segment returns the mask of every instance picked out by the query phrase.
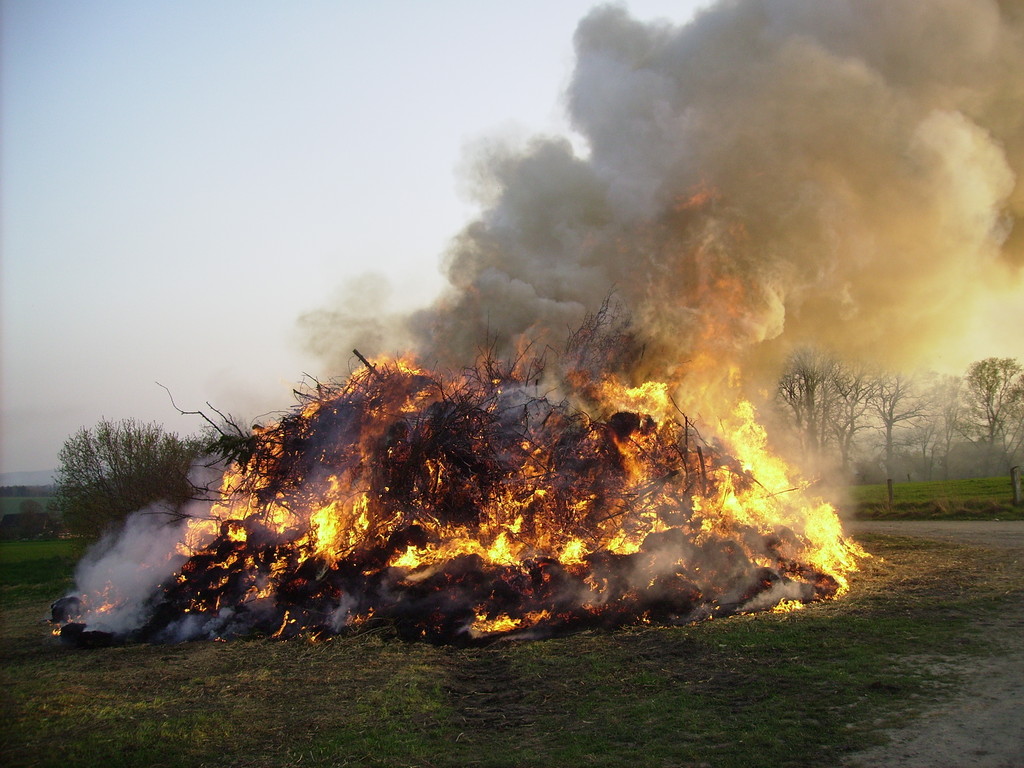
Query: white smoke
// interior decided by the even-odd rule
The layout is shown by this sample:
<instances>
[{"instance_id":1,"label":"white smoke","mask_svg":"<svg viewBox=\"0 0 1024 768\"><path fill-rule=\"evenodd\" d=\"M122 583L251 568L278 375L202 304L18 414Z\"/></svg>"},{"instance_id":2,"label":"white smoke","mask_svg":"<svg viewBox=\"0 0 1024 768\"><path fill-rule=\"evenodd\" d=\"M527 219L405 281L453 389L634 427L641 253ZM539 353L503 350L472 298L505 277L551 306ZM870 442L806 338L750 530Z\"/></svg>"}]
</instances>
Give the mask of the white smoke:
<instances>
[{"instance_id":1,"label":"white smoke","mask_svg":"<svg viewBox=\"0 0 1024 768\"><path fill-rule=\"evenodd\" d=\"M155 506L132 513L118 531L105 536L88 550L75 569L75 593L85 596L84 613L77 620L87 625L88 629L122 635L143 625L149 615L150 605L159 585L172 576L187 558L177 552L184 536L186 520L169 520L165 511Z\"/></svg>"},{"instance_id":2,"label":"white smoke","mask_svg":"<svg viewBox=\"0 0 1024 768\"><path fill-rule=\"evenodd\" d=\"M599 7L582 20L575 35L576 66L565 98L571 122L588 149L581 155L565 137L538 137L517 147L495 142L478 151L474 184L484 212L458 235L443 263L449 286L433 307L405 321L361 314L359 334L370 354L412 345L425 360L460 366L487 341L511 350L524 338L556 344L613 290L630 308L645 352L642 376L671 376L681 365L693 380L705 375L702 359L773 378L779 361L795 345L814 344L888 365L924 362L940 347L949 355L983 307L1019 292L1024 264L1024 77L1024 10L1018 0L736 0L717 3L684 26L640 23L619 7ZM328 310L306 317L319 352L335 362L348 359L352 346L343 316Z\"/></svg>"},{"instance_id":3,"label":"white smoke","mask_svg":"<svg viewBox=\"0 0 1024 768\"><path fill-rule=\"evenodd\" d=\"M806 584L795 581L785 580L780 580L767 589L759 593L754 597L744 603L739 610L745 612L757 612L770 609L785 601L804 603L808 601L810 589Z\"/></svg>"}]
</instances>

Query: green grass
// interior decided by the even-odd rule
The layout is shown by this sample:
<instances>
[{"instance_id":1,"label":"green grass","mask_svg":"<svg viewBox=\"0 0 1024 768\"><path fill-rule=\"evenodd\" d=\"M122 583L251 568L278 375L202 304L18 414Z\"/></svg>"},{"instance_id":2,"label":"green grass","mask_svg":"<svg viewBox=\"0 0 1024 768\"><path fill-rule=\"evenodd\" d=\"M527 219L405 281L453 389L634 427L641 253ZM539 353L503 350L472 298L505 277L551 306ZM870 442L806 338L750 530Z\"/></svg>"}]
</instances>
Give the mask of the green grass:
<instances>
[{"instance_id":1,"label":"green grass","mask_svg":"<svg viewBox=\"0 0 1024 768\"><path fill-rule=\"evenodd\" d=\"M889 508L886 484L851 486L850 493L857 517L864 519L906 519L965 520L970 519L989 520L994 519L1013 520L1024 519L1024 506L1014 506L1012 487L1008 476L990 478L921 482L895 483L893 506Z\"/></svg>"},{"instance_id":2,"label":"green grass","mask_svg":"<svg viewBox=\"0 0 1024 768\"><path fill-rule=\"evenodd\" d=\"M59 540L0 542L0 601L5 606L10 603L18 604L30 600L53 600L62 595L71 585L71 573L83 548L79 541L71 539Z\"/></svg>"},{"instance_id":3,"label":"green grass","mask_svg":"<svg viewBox=\"0 0 1024 768\"><path fill-rule=\"evenodd\" d=\"M402 643L383 630L325 642L260 640L159 646L140 645L84 651L60 647L40 619L59 588L44 597L38 587L67 583L69 543L35 542L2 546L4 606L0 638L5 691L0 751L11 766L467 766L622 766L711 765L729 767L836 765L849 751L877 742L879 726L898 724L957 684L956 662L993 651L992 639L975 631L976 624L1022 601L1024 578L1005 553L894 537L869 537L863 542L871 553L847 597L792 613L742 616L678 628L642 627L612 632L589 632L549 641L497 644L483 649L455 649Z\"/></svg>"}]
</instances>

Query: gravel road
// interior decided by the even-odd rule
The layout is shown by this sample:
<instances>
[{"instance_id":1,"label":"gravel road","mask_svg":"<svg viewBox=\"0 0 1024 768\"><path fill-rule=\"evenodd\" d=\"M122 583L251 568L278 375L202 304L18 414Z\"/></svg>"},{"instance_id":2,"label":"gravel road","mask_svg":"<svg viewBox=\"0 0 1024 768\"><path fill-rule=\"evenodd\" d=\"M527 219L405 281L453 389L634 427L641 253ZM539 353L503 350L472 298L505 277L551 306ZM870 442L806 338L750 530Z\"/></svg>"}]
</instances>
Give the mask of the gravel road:
<instances>
[{"instance_id":1,"label":"gravel road","mask_svg":"<svg viewBox=\"0 0 1024 768\"><path fill-rule=\"evenodd\" d=\"M855 535L862 532L956 541L973 545L1024 550L1024 521L867 521L845 521L844 525L847 531Z\"/></svg>"},{"instance_id":2,"label":"gravel road","mask_svg":"<svg viewBox=\"0 0 1024 768\"><path fill-rule=\"evenodd\" d=\"M983 629L996 634L997 645L1006 651L992 657L964 660L964 688L957 696L929 710L907 728L891 731L889 744L856 754L843 764L853 768L1024 768L1024 604L992 619ZM1024 521L936 521L897 521L891 522L855 521L847 523L847 529L855 535L866 532L954 541L1007 550L1007 557L1020 564L1024 579Z\"/></svg>"}]
</instances>

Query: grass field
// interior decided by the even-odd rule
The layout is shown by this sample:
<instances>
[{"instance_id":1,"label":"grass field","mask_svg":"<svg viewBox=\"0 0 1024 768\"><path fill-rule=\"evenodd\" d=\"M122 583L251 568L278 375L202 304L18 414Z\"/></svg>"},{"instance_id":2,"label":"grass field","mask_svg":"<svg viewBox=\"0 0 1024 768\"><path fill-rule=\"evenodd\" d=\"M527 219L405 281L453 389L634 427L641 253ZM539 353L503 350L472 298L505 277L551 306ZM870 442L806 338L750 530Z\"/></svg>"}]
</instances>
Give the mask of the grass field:
<instances>
[{"instance_id":1,"label":"grass field","mask_svg":"<svg viewBox=\"0 0 1024 768\"><path fill-rule=\"evenodd\" d=\"M60 647L43 621L49 601L66 588L73 554L67 541L1 544L3 615L0 643L4 673L2 753L10 766L491 766L623 766L709 765L730 767L836 765L846 753L879 740L879 728L900 723L928 701L945 695L956 686L955 664L935 664L991 652L990 641L973 627L1024 596L1024 579L1005 553L909 539L874 537L863 542L871 553L847 597L792 613L742 616L679 628L646 627L610 632L589 632L550 641L498 644L482 649L456 649L404 643L382 631L322 642L257 640L165 646L140 645L85 651Z\"/></svg>"},{"instance_id":2,"label":"grass field","mask_svg":"<svg viewBox=\"0 0 1024 768\"><path fill-rule=\"evenodd\" d=\"M889 508L886 484L853 486L850 493L856 516L862 519L980 519L1000 519L1007 520L1024 519L1024 506L1014 506L1012 486L1008 476L988 478L924 482L894 483L893 506Z\"/></svg>"},{"instance_id":3,"label":"grass field","mask_svg":"<svg viewBox=\"0 0 1024 768\"><path fill-rule=\"evenodd\" d=\"M45 541L0 542L0 600L6 614L7 607L34 600L51 601L70 586L73 567L82 550L78 542L71 540L51 540Z\"/></svg>"}]
</instances>

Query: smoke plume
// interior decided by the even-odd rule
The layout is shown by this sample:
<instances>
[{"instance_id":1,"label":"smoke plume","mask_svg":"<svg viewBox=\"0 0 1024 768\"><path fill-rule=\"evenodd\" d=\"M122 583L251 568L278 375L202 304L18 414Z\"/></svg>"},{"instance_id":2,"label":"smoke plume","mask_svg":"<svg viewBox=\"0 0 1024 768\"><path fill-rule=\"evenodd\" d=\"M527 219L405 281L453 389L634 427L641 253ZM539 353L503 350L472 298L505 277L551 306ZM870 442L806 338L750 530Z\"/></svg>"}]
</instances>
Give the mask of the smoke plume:
<instances>
[{"instance_id":1,"label":"smoke plume","mask_svg":"<svg viewBox=\"0 0 1024 768\"><path fill-rule=\"evenodd\" d=\"M148 617L150 600L158 585L172 575L185 559L176 551L184 531L184 520L171 524L163 510L156 508L137 511L127 518L123 527L105 536L89 550L77 565L75 573L75 589L66 599L76 600L75 610L82 610L94 629L115 633L124 633L141 625ZM79 605L78 594L89 596L91 604Z\"/></svg>"},{"instance_id":2,"label":"smoke plume","mask_svg":"<svg viewBox=\"0 0 1024 768\"><path fill-rule=\"evenodd\" d=\"M756 387L755 369L773 377L779 360L795 345L819 344L839 353L890 365L916 363L957 340L979 308L1020 288L1024 259L1024 77L1024 7L1016 0L738 0L715 4L684 26L639 22L619 7L598 7L581 21L575 35L576 65L565 97L569 118L587 148L580 153L566 137L537 137L517 147L496 142L477 153L473 183L483 212L456 237L442 263L449 287L433 306L406 318L382 317L349 331L341 311L322 310L304 318L315 348L336 365L349 358L353 340L371 344L366 353L391 353L408 347L428 361L457 366L472 358L484 342L512 351L525 340L556 345L612 292L629 308L643 363L633 374L705 386L706 372L739 369Z\"/></svg>"}]
</instances>

